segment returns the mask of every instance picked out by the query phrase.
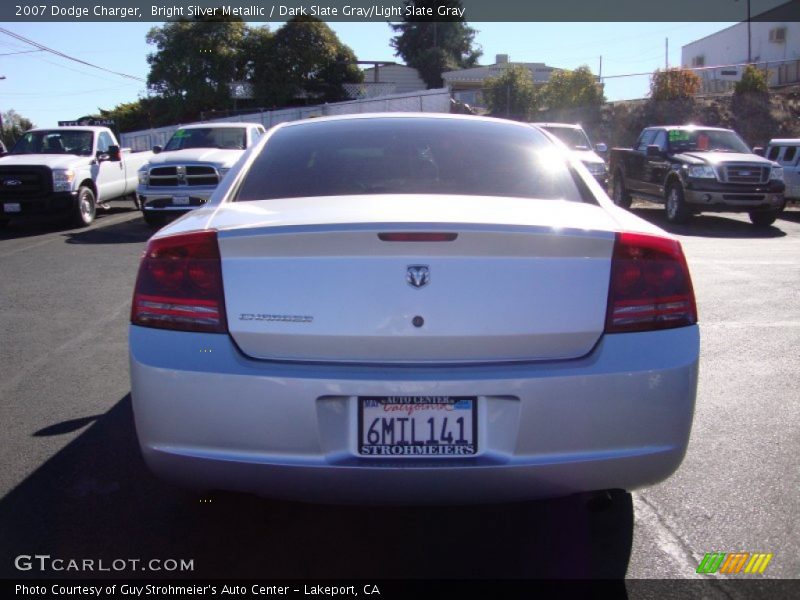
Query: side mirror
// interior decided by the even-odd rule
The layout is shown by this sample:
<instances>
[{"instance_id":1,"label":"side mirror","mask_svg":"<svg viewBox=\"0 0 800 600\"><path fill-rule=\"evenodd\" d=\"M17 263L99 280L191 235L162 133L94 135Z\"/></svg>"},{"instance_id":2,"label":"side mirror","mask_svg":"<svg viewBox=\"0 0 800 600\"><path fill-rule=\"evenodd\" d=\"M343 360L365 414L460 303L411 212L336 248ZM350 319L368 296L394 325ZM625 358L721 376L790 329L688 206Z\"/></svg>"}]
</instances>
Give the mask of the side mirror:
<instances>
[{"instance_id":1,"label":"side mirror","mask_svg":"<svg viewBox=\"0 0 800 600\"><path fill-rule=\"evenodd\" d=\"M649 158L659 158L663 156L663 153L658 145L648 145L646 149L646 156Z\"/></svg>"},{"instance_id":2,"label":"side mirror","mask_svg":"<svg viewBox=\"0 0 800 600\"><path fill-rule=\"evenodd\" d=\"M608 152L608 148L607 144L603 143L597 143L595 146L595 152L603 154Z\"/></svg>"},{"instance_id":3,"label":"side mirror","mask_svg":"<svg viewBox=\"0 0 800 600\"><path fill-rule=\"evenodd\" d=\"M764 157L765 155L765 148L760 146L755 146L757 147L753 147L753 153L759 156Z\"/></svg>"},{"instance_id":4,"label":"side mirror","mask_svg":"<svg viewBox=\"0 0 800 600\"><path fill-rule=\"evenodd\" d=\"M158 145L154 145L152 149L153 153L156 154L160 153L163 149L162 146Z\"/></svg>"},{"instance_id":5,"label":"side mirror","mask_svg":"<svg viewBox=\"0 0 800 600\"><path fill-rule=\"evenodd\" d=\"M117 162L121 161L121 150L119 146L115 145L110 145L108 151L108 156L110 161Z\"/></svg>"},{"instance_id":6,"label":"side mirror","mask_svg":"<svg viewBox=\"0 0 800 600\"><path fill-rule=\"evenodd\" d=\"M98 162L102 162L110 160L109 154L100 150L98 150L95 155Z\"/></svg>"}]
</instances>

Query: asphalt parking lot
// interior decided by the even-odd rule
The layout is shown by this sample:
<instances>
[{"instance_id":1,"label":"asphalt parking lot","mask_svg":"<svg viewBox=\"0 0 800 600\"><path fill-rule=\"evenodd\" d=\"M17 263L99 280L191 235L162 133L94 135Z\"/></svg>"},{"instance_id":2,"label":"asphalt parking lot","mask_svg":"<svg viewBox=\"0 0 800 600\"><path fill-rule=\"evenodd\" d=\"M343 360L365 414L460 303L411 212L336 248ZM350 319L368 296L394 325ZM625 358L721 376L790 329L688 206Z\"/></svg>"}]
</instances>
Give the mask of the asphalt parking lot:
<instances>
[{"instance_id":1,"label":"asphalt parking lot","mask_svg":"<svg viewBox=\"0 0 800 600\"><path fill-rule=\"evenodd\" d=\"M706 552L765 552L775 554L763 576L789 578L800 575L800 471L796 457L800 448L798 357L800 338L800 210L792 208L768 230L755 230L744 215L702 216L672 231L680 236L691 268L699 309L702 340L700 380L694 426L688 454L678 473L662 484L618 498L610 507L589 506L574 499L481 507L415 508L335 507L285 503L232 494L202 497L169 487L150 476L139 455L132 421L127 362L127 326L131 293L140 254L150 233L139 215L121 203L84 230L62 230L49 225L24 225L0 231L0 274L3 308L0 314L0 421L4 428L0 459L0 577L64 576L60 573L20 572L13 566L16 555L43 554L67 558L194 559L194 570L188 573L122 572L116 576L307 578L394 577L570 577L691 578ZM720 595L740 598L734 576L713 575ZM636 214L665 227L660 209L638 207Z\"/></svg>"}]
</instances>

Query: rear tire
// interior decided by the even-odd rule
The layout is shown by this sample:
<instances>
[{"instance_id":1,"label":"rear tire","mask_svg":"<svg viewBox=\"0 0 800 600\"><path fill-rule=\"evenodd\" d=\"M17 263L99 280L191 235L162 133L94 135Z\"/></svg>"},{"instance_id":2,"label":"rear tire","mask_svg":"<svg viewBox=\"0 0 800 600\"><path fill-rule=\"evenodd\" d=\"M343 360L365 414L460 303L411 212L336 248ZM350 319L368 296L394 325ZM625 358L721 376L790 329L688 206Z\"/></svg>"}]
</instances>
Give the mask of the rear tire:
<instances>
[{"instance_id":1,"label":"rear tire","mask_svg":"<svg viewBox=\"0 0 800 600\"><path fill-rule=\"evenodd\" d=\"M691 215L685 203L683 189L679 184L674 183L668 188L665 203L665 211L668 222L675 224L682 224L686 223Z\"/></svg>"},{"instance_id":2,"label":"rear tire","mask_svg":"<svg viewBox=\"0 0 800 600\"><path fill-rule=\"evenodd\" d=\"M81 186L78 191L76 200L72 210L71 220L73 226L78 228L87 227L94 221L96 214L96 201L94 193L92 189L86 186Z\"/></svg>"},{"instance_id":3,"label":"rear tire","mask_svg":"<svg viewBox=\"0 0 800 600\"><path fill-rule=\"evenodd\" d=\"M621 173L617 172L614 176L613 181L613 201L618 206L625 209L629 209L632 203L632 198L625 188L624 180Z\"/></svg>"}]
</instances>

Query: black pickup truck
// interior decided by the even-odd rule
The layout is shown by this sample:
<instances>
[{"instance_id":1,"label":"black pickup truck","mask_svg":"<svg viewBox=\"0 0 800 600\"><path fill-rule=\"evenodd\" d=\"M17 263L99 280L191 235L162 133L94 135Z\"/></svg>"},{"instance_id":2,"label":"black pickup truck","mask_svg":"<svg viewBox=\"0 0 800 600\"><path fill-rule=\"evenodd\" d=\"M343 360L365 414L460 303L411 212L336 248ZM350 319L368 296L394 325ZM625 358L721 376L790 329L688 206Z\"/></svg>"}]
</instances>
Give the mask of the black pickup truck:
<instances>
[{"instance_id":1,"label":"black pickup truck","mask_svg":"<svg viewBox=\"0 0 800 600\"><path fill-rule=\"evenodd\" d=\"M633 149L613 148L610 153L609 171L611 175L612 197L617 205L626 208L630 207L632 196L664 204L668 221L672 223L685 223L692 214L708 211L725 212L748 212L754 226L765 227L773 223L785 206L783 172L779 165L755 154L735 132L727 129L697 126L659 126L644 129Z\"/></svg>"}]
</instances>

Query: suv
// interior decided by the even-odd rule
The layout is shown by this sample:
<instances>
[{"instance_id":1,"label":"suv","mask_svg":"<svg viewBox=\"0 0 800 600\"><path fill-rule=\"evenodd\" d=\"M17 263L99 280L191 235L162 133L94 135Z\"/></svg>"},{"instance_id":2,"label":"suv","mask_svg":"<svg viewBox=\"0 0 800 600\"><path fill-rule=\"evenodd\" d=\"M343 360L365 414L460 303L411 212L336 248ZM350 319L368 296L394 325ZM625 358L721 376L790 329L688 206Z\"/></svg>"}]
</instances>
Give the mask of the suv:
<instances>
[{"instance_id":1,"label":"suv","mask_svg":"<svg viewBox=\"0 0 800 600\"><path fill-rule=\"evenodd\" d=\"M783 167L785 187L784 195L786 199L796 201L800 200L800 139L794 138L792 139L776 139L770 140L765 153L767 159L776 162Z\"/></svg>"},{"instance_id":2,"label":"suv","mask_svg":"<svg viewBox=\"0 0 800 600\"><path fill-rule=\"evenodd\" d=\"M605 161L597 153L606 153L608 149L606 144L598 143L593 147L587 135L581 126L577 124L553 123L531 123L531 124L553 135L566 145L585 166L605 191L607 189L608 179L608 169Z\"/></svg>"}]
</instances>

